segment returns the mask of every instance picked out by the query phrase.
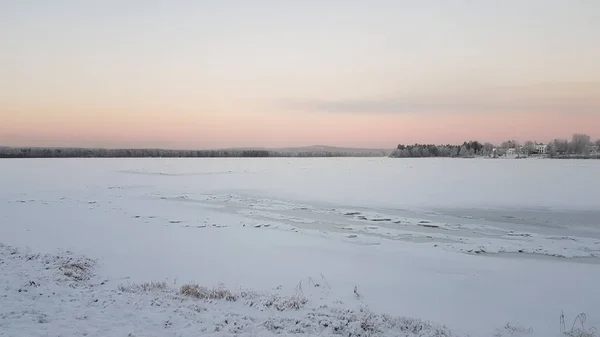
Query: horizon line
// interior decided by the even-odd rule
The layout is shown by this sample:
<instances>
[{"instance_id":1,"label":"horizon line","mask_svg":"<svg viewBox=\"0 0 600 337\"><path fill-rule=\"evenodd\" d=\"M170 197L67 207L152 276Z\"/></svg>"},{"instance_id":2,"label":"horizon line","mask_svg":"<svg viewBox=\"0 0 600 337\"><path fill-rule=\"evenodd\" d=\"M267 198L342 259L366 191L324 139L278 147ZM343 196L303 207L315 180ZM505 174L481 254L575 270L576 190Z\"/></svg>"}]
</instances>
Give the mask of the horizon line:
<instances>
[{"instance_id":1,"label":"horizon line","mask_svg":"<svg viewBox=\"0 0 600 337\"><path fill-rule=\"evenodd\" d=\"M459 143L435 143L425 142L427 143L411 142L403 143L399 142L389 148L377 147L346 146L326 145L319 144L303 146L278 146L274 147L258 146L252 146L201 148L179 148L157 147L118 147L74 146L26 146L28 145L20 146L0 145L0 148L25 149L70 149L93 150L151 150L174 151L222 151L245 150L262 150L271 151L292 150L318 148L349 149L347 150L362 150L367 151L371 150L384 151L396 149L398 145L442 145L459 146L469 142L478 142L482 144L490 143L496 147L500 147L500 145L487 141L481 141L473 139L469 139ZM567 138L562 138L554 138L546 142L528 140L524 142L531 141L535 143L547 144L555 140L570 140ZM520 142L511 138L500 142L500 143L509 141ZM572 135L583 134L581 133L573 133ZM593 142L592 137L589 138Z\"/></svg>"}]
</instances>

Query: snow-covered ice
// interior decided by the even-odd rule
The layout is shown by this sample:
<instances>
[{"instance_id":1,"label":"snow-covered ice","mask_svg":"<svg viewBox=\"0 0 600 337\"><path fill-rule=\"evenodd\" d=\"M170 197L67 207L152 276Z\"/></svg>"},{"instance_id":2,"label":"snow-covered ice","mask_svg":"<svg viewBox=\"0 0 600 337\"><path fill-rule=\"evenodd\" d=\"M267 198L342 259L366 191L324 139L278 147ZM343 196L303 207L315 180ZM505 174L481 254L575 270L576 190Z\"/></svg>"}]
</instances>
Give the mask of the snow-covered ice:
<instances>
[{"instance_id":1,"label":"snow-covered ice","mask_svg":"<svg viewBox=\"0 0 600 337\"><path fill-rule=\"evenodd\" d=\"M0 162L0 269L0 333L9 336L128 336L264 335L279 334L329 335L466 336L560 336L560 314L564 312L570 325L577 314L586 313L585 327L600 326L600 292L597 286L600 274L600 161L522 160L403 160L383 158L336 159L84 159L6 160ZM227 289L243 296L238 301L189 299L178 293L179 287L187 283ZM307 301L301 308L281 311L263 304L298 296L299 288ZM166 288L142 292L135 286L149 282L165 282ZM80 268L68 269L71 260L86 264L85 275ZM373 330L359 328L365 320L379 327Z\"/></svg>"}]
</instances>

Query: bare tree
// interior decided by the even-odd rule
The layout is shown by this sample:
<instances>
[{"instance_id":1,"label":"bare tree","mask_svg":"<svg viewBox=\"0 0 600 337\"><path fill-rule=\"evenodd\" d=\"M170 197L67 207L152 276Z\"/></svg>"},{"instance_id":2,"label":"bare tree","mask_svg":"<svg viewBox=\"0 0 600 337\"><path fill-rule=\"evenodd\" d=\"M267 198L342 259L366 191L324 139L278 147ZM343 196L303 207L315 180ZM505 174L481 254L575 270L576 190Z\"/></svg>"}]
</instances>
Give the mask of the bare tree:
<instances>
[{"instance_id":1,"label":"bare tree","mask_svg":"<svg viewBox=\"0 0 600 337\"><path fill-rule=\"evenodd\" d=\"M459 156L459 151L458 147L453 147L450 151L450 157L455 157Z\"/></svg>"},{"instance_id":2,"label":"bare tree","mask_svg":"<svg viewBox=\"0 0 600 337\"><path fill-rule=\"evenodd\" d=\"M535 143L531 141L527 141L523 146L522 150L524 155L529 155L533 154L536 150Z\"/></svg>"},{"instance_id":3,"label":"bare tree","mask_svg":"<svg viewBox=\"0 0 600 337\"><path fill-rule=\"evenodd\" d=\"M517 141L513 140L509 140L502 143L501 146L503 149L516 148L520 147L520 145Z\"/></svg>"},{"instance_id":4,"label":"bare tree","mask_svg":"<svg viewBox=\"0 0 600 337\"><path fill-rule=\"evenodd\" d=\"M590 136L585 134L575 134L572 136L572 140L570 144L571 152L575 154L583 154L586 150L592 143L590 139Z\"/></svg>"},{"instance_id":5,"label":"bare tree","mask_svg":"<svg viewBox=\"0 0 600 337\"><path fill-rule=\"evenodd\" d=\"M569 150L569 144L567 140L565 139L555 139L550 143L552 143L556 154L562 155L566 154Z\"/></svg>"},{"instance_id":6,"label":"bare tree","mask_svg":"<svg viewBox=\"0 0 600 337\"><path fill-rule=\"evenodd\" d=\"M491 156L493 153L494 149L494 145L488 142L487 142L483 144L482 154L485 156Z\"/></svg>"},{"instance_id":7,"label":"bare tree","mask_svg":"<svg viewBox=\"0 0 600 337\"><path fill-rule=\"evenodd\" d=\"M550 141L552 142L548 143L546 150L546 154L547 153L549 157L555 157L557 154L556 146L554 141Z\"/></svg>"}]
</instances>

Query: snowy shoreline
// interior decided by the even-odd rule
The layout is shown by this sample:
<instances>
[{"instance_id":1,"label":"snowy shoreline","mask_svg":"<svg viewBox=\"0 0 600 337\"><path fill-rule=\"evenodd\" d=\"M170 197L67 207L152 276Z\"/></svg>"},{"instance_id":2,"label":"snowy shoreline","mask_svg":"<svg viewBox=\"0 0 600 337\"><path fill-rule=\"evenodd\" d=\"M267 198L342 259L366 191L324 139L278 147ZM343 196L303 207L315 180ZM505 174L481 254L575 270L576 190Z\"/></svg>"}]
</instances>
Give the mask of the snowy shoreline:
<instances>
[{"instance_id":1,"label":"snowy shoreline","mask_svg":"<svg viewBox=\"0 0 600 337\"><path fill-rule=\"evenodd\" d=\"M222 286L210 288L191 284L180 285L163 282L128 283L126 279L108 280L94 273L97 261L68 252L53 254L37 254L12 247L0 243L0 286L1 290L0 331L6 337L37 336L196 336L200 333L204 336L338 336L459 337L447 327L416 318L398 317L372 312L362 300L358 288L354 288L355 310L338 306L344 303L333 298L326 278L301 280L294 290L294 295L285 295L281 287L269 292L255 292L247 290L231 291ZM516 323L509 323L494 330L493 337L513 336L537 336L532 329ZM572 328L560 336L595 336L595 328L585 328L582 321L583 328Z\"/></svg>"},{"instance_id":2,"label":"snowy shoreline","mask_svg":"<svg viewBox=\"0 0 600 337\"><path fill-rule=\"evenodd\" d=\"M0 243L0 286L2 290L0 314L0 330L3 336L13 337L34 336L193 336L199 333L205 336L267 336L292 334L298 336L395 336L448 337L456 336L448 328L417 319L374 314L360 301L360 294L356 293L356 310L314 303L309 298L319 298L322 304L329 294L326 280L305 280L304 287L301 281L291 296L278 294L276 289L271 293L245 291L231 292L223 288L206 288L194 285L197 295L182 291L190 285L179 287L162 282L135 284L108 280L94 274L96 261L67 252L56 254L44 254L27 253Z\"/></svg>"}]
</instances>

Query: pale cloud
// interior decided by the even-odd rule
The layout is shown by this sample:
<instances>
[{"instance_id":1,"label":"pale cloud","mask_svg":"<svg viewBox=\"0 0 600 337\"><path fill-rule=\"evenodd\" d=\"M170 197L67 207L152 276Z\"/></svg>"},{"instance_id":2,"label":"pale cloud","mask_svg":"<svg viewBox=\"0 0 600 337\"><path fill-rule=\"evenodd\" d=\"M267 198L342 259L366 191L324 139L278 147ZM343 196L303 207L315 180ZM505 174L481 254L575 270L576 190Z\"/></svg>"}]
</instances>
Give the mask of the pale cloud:
<instances>
[{"instance_id":1,"label":"pale cloud","mask_svg":"<svg viewBox=\"0 0 600 337\"><path fill-rule=\"evenodd\" d=\"M289 109L302 111L338 114L429 114L452 113L492 113L513 112L526 113L530 112L554 114L600 114L600 82L576 83L547 83L519 86L503 86L483 88L475 90L466 90L443 93L419 94L400 94L386 97L368 98L294 100L285 101L284 106Z\"/></svg>"}]
</instances>

